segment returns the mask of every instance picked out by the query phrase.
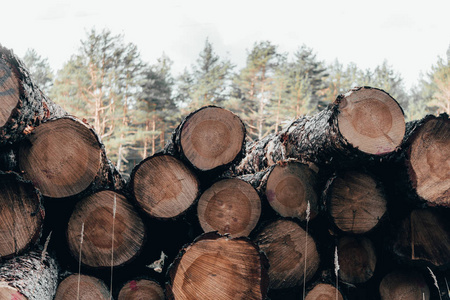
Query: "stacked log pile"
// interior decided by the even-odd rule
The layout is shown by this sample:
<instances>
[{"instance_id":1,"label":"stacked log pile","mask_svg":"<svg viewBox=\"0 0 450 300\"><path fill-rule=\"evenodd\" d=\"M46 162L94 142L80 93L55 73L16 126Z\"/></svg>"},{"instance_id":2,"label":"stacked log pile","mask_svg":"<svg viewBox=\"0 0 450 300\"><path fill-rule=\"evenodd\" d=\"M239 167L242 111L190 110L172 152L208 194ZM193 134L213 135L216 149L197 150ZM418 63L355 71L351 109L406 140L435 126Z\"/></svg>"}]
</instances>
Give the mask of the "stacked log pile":
<instances>
[{"instance_id":1,"label":"stacked log pile","mask_svg":"<svg viewBox=\"0 0 450 300\"><path fill-rule=\"evenodd\" d=\"M52 103L33 82L22 62L8 48L0 48L0 299L348 299L450 299L450 121L448 115L430 116L405 124L402 108L389 94L376 88L360 87L338 96L335 102L316 115L300 117L279 133L251 143L246 140L245 124L232 112L216 106L203 107L187 116L175 130L172 139L162 152L144 159L133 169L129 181L125 182L109 160L104 147L92 127Z\"/></svg>"}]
</instances>

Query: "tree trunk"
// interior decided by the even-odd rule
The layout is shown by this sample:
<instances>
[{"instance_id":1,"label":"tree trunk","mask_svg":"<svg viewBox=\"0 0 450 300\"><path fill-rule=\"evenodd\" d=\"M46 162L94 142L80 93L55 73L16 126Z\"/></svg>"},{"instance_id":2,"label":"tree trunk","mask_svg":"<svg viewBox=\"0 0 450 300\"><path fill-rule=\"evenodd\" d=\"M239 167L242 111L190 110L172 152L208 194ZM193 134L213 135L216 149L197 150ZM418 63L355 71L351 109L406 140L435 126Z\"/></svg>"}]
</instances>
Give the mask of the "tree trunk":
<instances>
[{"instance_id":1,"label":"tree trunk","mask_svg":"<svg viewBox=\"0 0 450 300\"><path fill-rule=\"evenodd\" d=\"M44 219L44 210L41 203L42 197L38 190L33 186L31 182L23 180L20 176L14 173L6 173L0 172L0 259L4 259L23 252L36 243L37 243L41 235Z\"/></svg>"},{"instance_id":2,"label":"tree trunk","mask_svg":"<svg viewBox=\"0 0 450 300\"><path fill-rule=\"evenodd\" d=\"M19 141L31 133L35 127L43 121L53 117L60 117L66 114L63 109L48 99L32 80L28 71L23 62L10 50L0 45L0 145L9 144Z\"/></svg>"},{"instance_id":3,"label":"tree trunk","mask_svg":"<svg viewBox=\"0 0 450 300\"><path fill-rule=\"evenodd\" d=\"M217 173L223 171L231 165L237 163L242 157L244 149L245 137L245 127L240 118L229 111L225 109L213 106L208 106L199 109L186 117L177 128L174 133L172 139L172 143L166 146L165 151L174 155L186 161L198 171L203 172Z\"/></svg>"},{"instance_id":4,"label":"tree trunk","mask_svg":"<svg viewBox=\"0 0 450 300\"><path fill-rule=\"evenodd\" d=\"M101 280L95 277L86 275L72 274L64 279L58 286L54 300L64 300L83 299L110 300L110 292L108 288L105 283Z\"/></svg>"},{"instance_id":5,"label":"tree trunk","mask_svg":"<svg viewBox=\"0 0 450 300\"><path fill-rule=\"evenodd\" d=\"M308 116L302 117L296 120L276 135L270 135L263 139L247 146L247 154L233 171L237 174L248 174L258 172L279 161L289 158L296 158L301 160L315 163L319 165L345 165L351 163L357 164L363 160L378 160L397 149L402 141L405 131L405 123L402 109L396 101L388 94L381 90L367 87L353 89L344 95L339 95L335 102L319 113L312 117Z\"/></svg>"},{"instance_id":6,"label":"tree trunk","mask_svg":"<svg viewBox=\"0 0 450 300\"><path fill-rule=\"evenodd\" d=\"M106 156L105 149L93 129L81 121L72 117L65 117L50 120L35 128L33 134L28 136L19 146L18 157L18 165L25 178L32 181L40 190L44 196L52 198L62 198L74 196L83 192L88 193L104 188L110 188L119 189L123 187L123 182L120 175Z\"/></svg>"},{"instance_id":7,"label":"tree trunk","mask_svg":"<svg viewBox=\"0 0 450 300\"><path fill-rule=\"evenodd\" d=\"M267 272L268 265L264 255L258 251L257 247L247 239L243 238L234 239L213 233L209 233L201 236L190 245L180 251L179 255L168 271L169 281L166 287L166 295L168 299L208 299L225 300L234 299L257 300L265 299L268 281Z\"/></svg>"},{"instance_id":8,"label":"tree trunk","mask_svg":"<svg viewBox=\"0 0 450 300\"><path fill-rule=\"evenodd\" d=\"M419 197L427 201L430 206L438 205L450 207L450 120L448 114L442 114L438 117L429 115L417 122L414 122L409 130L409 137L406 143L405 150L408 174L413 188Z\"/></svg>"},{"instance_id":9,"label":"tree trunk","mask_svg":"<svg viewBox=\"0 0 450 300\"><path fill-rule=\"evenodd\" d=\"M77 203L68 223L67 232L67 240L70 252L75 259L84 265L95 268L117 266L121 266L128 263L140 254L146 237L145 228L142 220L133 207L123 195L110 191L101 191L85 198L81 201Z\"/></svg>"},{"instance_id":10,"label":"tree trunk","mask_svg":"<svg viewBox=\"0 0 450 300\"><path fill-rule=\"evenodd\" d=\"M129 184L129 189L136 201L149 216L165 219L176 217L185 212L194 202L198 197L200 193L200 184L195 174L181 161L172 156L159 154L145 159L138 164L132 171Z\"/></svg>"},{"instance_id":11,"label":"tree trunk","mask_svg":"<svg viewBox=\"0 0 450 300\"><path fill-rule=\"evenodd\" d=\"M340 267L338 274L339 276L339 280L346 283L354 284L363 283L369 280L374 275L377 259L374 247L370 239L360 236L344 236L339 239L337 247L339 267Z\"/></svg>"},{"instance_id":12,"label":"tree trunk","mask_svg":"<svg viewBox=\"0 0 450 300\"><path fill-rule=\"evenodd\" d=\"M249 184L242 180L235 178L230 179L223 179L215 183L201 195L197 207L197 213L200 224L205 232L217 231L221 234L228 234L233 237L248 236L255 227L260 217L261 211L261 201L259 196L255 189Z\"/></svg>"},{"instance_id":13,"label":"tree trunk","mask_svg":"<svg viewBox=\"0 0 450 300\"><path fill-rule=\"evenodd\" d=\"M149 300L164 300L165 298L164 291L162 287L156 282L152 280L144 279L135 279L137 280L132 280L126 283L121 289L118 296L118 300L142 299Z\"/></svg>"},{"instance_id":14,"label":"tree trunk","mask_svg":"<svg viewBox=\"0 0 450 300\"><path fill-rule=\"evenodd\" d=\"M319 254L316 248L316 244L313 238L295 222L288 220L278 220L268 224L259 232L254 241L267 256L270 265L269 272L269 289L276 289L289 288L301 286L312 278L318 269L320 261Z\"/></svg>"},{"instance_id":15,"label":"tree trunk","mask_svg":"<svg viewBox=\"0 0 450 300\"><path fill-rule=\"evenodd\" d=\"M345 171L330 180L328 184L326 205L329 214L332 220L339 230L347 233L358 234L364 234L375 228L387 211L387 200L381 183L372 176L366 173L357 171Z\"/></svg>"},{"instance_id":16,"label":"tree trunk","mask_svg":"<svg viewBox=\"0 0 450 300\"><path fill-rule=\"evenodd\" d=\"M401 299L416 300L430 300L430 291L428 286L422 275L416 271L412 270L394 270L394 271L386 275L382 280L380 284L379 289L381 300Z\"/></svg>"},{"instance_id":17,"label":"tree trunk","mask_svg":"<svg viewBox=\"0 0 450 300\"><path fill-rule=\"evenodd\" d=\"M52 300L55 294L58 280L58 267L55 259L44 252L32 250L25 254L0 263L0 299L31 300Z\"/></svg>"}]
</instances>

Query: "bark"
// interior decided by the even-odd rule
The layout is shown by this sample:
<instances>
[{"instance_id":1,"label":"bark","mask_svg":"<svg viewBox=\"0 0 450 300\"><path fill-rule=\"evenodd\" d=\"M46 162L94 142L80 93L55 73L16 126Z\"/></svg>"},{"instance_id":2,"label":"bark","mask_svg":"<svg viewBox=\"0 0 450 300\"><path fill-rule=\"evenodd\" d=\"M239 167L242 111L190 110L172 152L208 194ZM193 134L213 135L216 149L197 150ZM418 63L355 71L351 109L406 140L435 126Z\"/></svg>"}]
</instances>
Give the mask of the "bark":
<instances>
[{"instance_id":1,"label":"bark","mask_svg":"<svg viewBox=\"0 0 450 300\"><path fill-rule=\"evenodd\" d=\"M145 228L142 220L134 208L124 196L118 193L111 191L101 191L85 198L76 205L68 223L67 232L67 241L70 252L75 259L85 265L94 268L104 268L114 266L121 266L130 262L140 254L146 238Z\"/></svg>"},{"instance_id":2,"label":"bark","mask_svg":"<svg viewBox=\"0 0 450 300\"><path fill-rule=\"evenodd\" d=\"M358 234L363 234L369 232L378 225L385 214L387 210L387 199L381 182L368 173L359 171L352 170L350 171L341 172L330 180L327 186L326 204L328 213L332 221L336 226L340 230L347 233Z\"/></svg>"},{"instance_id":3,"label":"bark","mask_svg":"<svg viewBox=\"0 0 450 300\"><path fill-rule=\"evenodd\" d=\"M46 97L33 81L27 69L22 61L10 50L0 45L0 145L10 144L18 141L24 138L32 132L36 126L40 125L42 121L44 121L52 117L60 117L67 114L64 110Z\"/></svg>"},{"instance_id":4,"label":"bark","mask_svg":"<svg viewBox=\"0 0 450 300\"><path fill-rule=\"evenodd\" d=\"M381 90L369 87L351 89L348 93L338 96L335 102L316 115L300 117L276 135L270 135L263 139L255 142L247 147L247 154L233 171L236 174L249 174L258 172L279 161L289 158L293 158L317 164L319 167L325 165L345 165L351 163L357 164L362 161L378 161L397 149L400 145L405 132L405 125L403 111L397 102L388 94Z\"/></svg>"},{"instance_id":5,"label":"bark","mask_svg":"<svg viewBox=\"0 0 450 300\"><path fill-rule=\"evenodd\" d=\"M55 259L47 253L40 250L32 250L25 254L0 263L0 299L35 300L52 300L55 294L58 278L58 267Z\"/></svg>"},{"instance_id":6,"label":"bark","mask_svg":"<svg viewBox=\"0 0 450 300\"><path fill-rule=\"evenodd\" d=\"M295 222L287 220L278 220L268 224L259 232L254 241L266 255L268 259L270 267L268 272L269 278L269 288L273 289L290 288L303 285L305 280L306 283L312 278L318 269L320 262L319 254L314 239L297 224Z\"/></svg>"},{"instance_id":7,"label":"bark","mask_svg":"<svg viewBox=\"0 0 450 300\"><path fill-rule=\"evenodd\" d=\"M267 290L268 281L267 272L268 264L265 257L251 241L245 238L231 238L213 233L208 233L199 237L190 245L181 250L179 255L169 269L169 281L166 286L166 298L171 299L215 299L220 300L237 299L248 300L265 299Z\"/></svg>"},{"instance_id":8,"label":"bark","mask_svg":"<svg viewBox=\"0 0 450 300\"><path fill-rule=\"evenodd\" d=\"M245 144L245 127L240 118L228 110L214 106L205 106L187 116L174 131L171 142L165 148L165 152L173 155L189 163L196 171L211 174L217 174L222 172L232 165L237 163L242 158Z\"/></svg>"},{"instance_id":9,"label":"bark","mask_svg":"<svg viewBox=\"0 0 450 300\"><path fill-rule=\"evenodd\" d=\"M0 244L0 258L7 258L24 252L31 246L37 243L41 236L44 220L44 209L42 205L42 196L30 181L26 181L17 174L12 172L8 173L0 172Z\"/></svg>"},{"instance_id":10,"label":"bark","mask_svg":"<svg viewBox=\"0 0 450 300\"><path fill-rule=\"evenodd\" d=\"M165 298L164 291L162 287L156 282L152 280L146 279L135 279L137 280L132 280L126 283L121 289L118 296L118 300L142 299L151 300L164 300Z\"/></svg>"},{"instance_id":11,"label":"bark","mask_svg":"<svg viewBox=\"0 0 450 300\"><path fill-rule=\"evenodd\" d=\"M197 213L200 224L205 232L217 231L221 234L228 234L233 237L237 237L248 236L257 224L261 214L261 201L259 196L255 189L249 184L237 178L219 180L203 193L200 198L197 207Z\"/></svg>"},{"instance_id":12,"label":"bark","mask_svg":"<svg viewBox=\"0 0 450 300\"><path fill-rule=\"evenodd\" d=\"M19 170L23 173L25 178L32 181L40 190L44 196L52 198L63 198L75 196L83 193L85 195L103 189L121 189L124 183L119 173L106 156L106 151L98 136L89 125L73 117L66 117L49 120L39 126L20 144L17 157Z\"/></svg>"},{"instance_id":13,"label":"bark","mask_svg":"<svg viewBox=\"0 0 450 300\"><path fill-rule=\"evenodd\" d=\"M419 300L430 300L430 291L428 286L424 278L421 274L414 270L394 270L385 276L382 280L379 287L379 292L382 300L398 299Z\"/></svg>"},{"instance_id":14,"label":"bark","mask_svg":"<svg viewBox=\"0 0 450 300\"><path fill-rule=\"evenodd\" d=\"M54 300L64 300L83 299L110 300L110 293L108 288L105 283L101 280L95 277L86 275L72 274L64 279L58 286Z\"/></svg>"},{"instance_id":15,"label":"bark","mask_svg":"<svg viewBox=\"0 0 450 300\"><path fill-rule=\"evenodd\" d=\"M134 168L131 174L129 185L129 189L134 198L139 205L149 216L164 219L174 218L182 214L194 204L200 194L200 184L197 177L194 172L181 161L171 155L157 154L142 161Z\"/></svg>"}]
</instances>

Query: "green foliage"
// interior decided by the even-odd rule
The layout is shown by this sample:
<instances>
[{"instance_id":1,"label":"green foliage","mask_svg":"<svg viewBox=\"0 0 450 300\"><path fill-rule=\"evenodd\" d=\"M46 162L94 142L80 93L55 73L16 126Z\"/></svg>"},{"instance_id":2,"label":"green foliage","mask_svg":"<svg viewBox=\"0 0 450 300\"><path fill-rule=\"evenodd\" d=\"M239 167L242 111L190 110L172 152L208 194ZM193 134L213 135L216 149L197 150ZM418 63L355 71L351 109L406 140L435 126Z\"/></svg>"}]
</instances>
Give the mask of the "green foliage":
<instances>
[{"instance_id":1,"label":"green foliage","mask_svg":"<svg viewBox=\"0 0 450 300\"><path fill-rule=\"evenodd\" d=\"M28 49L23 57L23 61L28 69L30 73L33 80L42 91L46 94L48 94L53 84L54 75L47 58L43 58L37 53L35 49Z\"/></svg>"}]
</instances>

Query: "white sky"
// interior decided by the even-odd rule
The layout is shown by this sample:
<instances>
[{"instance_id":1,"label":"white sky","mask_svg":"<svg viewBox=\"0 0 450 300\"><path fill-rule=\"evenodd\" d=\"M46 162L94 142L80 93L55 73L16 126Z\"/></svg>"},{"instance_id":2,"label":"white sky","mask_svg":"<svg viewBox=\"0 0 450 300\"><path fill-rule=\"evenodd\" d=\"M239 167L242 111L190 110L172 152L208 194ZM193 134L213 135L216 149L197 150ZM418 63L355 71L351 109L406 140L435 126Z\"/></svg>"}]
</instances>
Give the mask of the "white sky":
<instances>
[{"instance_id":1,"label":"white sky","mask_svg":"<svg viewBox=\"0 0 450 300\"><path fill-rule=\"evenodd\" d=\"M385 0L370 1L356 0L274 0L270 1L260 0L155 0L140 1L136 0L23 0L2 3L0 22L0 43L22 57L28 48L34 48L41 55L48 58L54 71L58 70L77 50L87 30L95 26L98 30L109 28L115 34L124 34L125 40L137 45L145 61L152 63L164 52L174 61L173 74L177 74L194 63L207 36L218 54L231 60L238 68L244 66L247 52L256 41L267 40L278 46L280 51L292 53L304 44L313 49L320 60L331 62L336 58L342 63L356 62L361 69L377 67L385 59L403 76L407 89L418 80L420 72L426 73L439 57L445 57L450 41L450 20L448 0L409 1Z\"/></svg>"}]
</instances>

